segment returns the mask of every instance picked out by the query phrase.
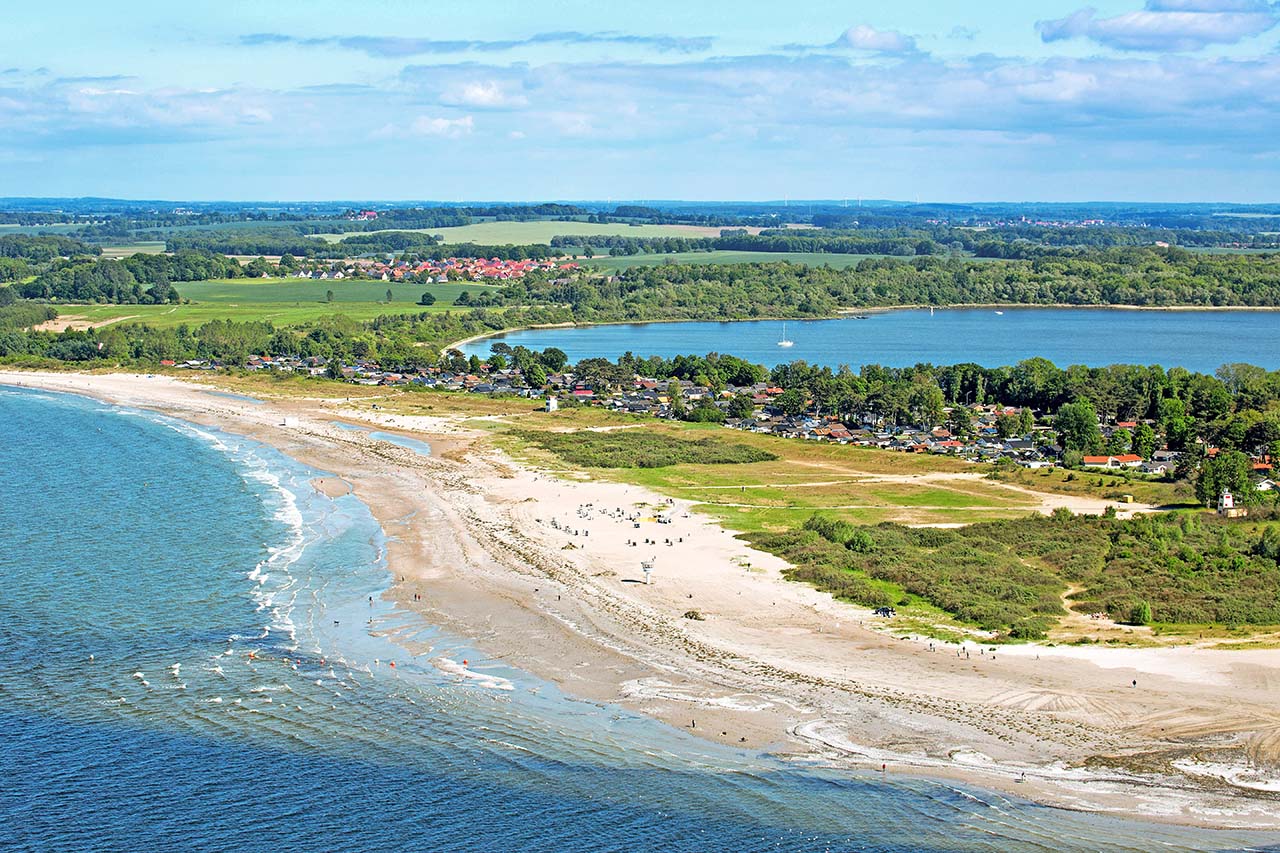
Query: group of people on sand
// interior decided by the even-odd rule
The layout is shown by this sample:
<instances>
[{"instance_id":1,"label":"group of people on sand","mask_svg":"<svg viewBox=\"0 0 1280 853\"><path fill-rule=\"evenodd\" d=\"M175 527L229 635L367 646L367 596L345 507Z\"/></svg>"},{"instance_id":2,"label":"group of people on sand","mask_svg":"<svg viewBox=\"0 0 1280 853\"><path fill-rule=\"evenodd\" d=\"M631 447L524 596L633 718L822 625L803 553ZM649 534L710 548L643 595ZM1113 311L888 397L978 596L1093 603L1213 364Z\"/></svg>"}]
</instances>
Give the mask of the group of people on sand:
<instances>
[{"instance_id":1,"label":"group of people on sand","mask_svg":"<svg viewBox=\"0 0 1280 853\"><path fill-rule=\"evenodd\" d=\"M588 521L594 520L597 513L603 517L609 518L617 522L630 523L638 530L641 525L642 514L638 512L625 512L621 506L611 509L598 509L593 502L577 505L576 513L581 520ZM557 519L553 518L548 523L554 529L575 537L589 537L590 531L587 527L577 528L563 524ZM632 539L625 540L625 544L630 547L637 547L641 544L650 545L658 545L658 539L645 537L642 542ZM665 538L661 544L671 547L684 543L685 540L683 536ZM657 519L658 523L671 523L671 519L660 516ZM675 506L675 500L666 498L665 503L670 506ZM543 519L538 518L537 523L543 523Z\"/></svg>"}]
</instances>

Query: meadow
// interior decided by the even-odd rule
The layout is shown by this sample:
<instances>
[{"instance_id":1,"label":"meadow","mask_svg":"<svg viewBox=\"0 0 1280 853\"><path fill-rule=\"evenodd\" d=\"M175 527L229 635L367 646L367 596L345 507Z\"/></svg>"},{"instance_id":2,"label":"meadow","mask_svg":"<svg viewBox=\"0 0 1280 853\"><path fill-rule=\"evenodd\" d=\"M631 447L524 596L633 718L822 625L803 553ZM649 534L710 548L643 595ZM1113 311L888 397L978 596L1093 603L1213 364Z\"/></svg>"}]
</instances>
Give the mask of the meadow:
<instances>
[{"instance_id":1,"label":"meadow","mask_svg":"<svg viewBox=\"0 0 1280 853\"><path fill-rule=\"evenodd\" d=\"M597 408L571 408L552 414L534 410L536 405L522 400L507 411L503 420L478 422L474 426L493 431L495 442L517 457L568 476L582 475L631 483L691 502L702 512L715 516L733 530L746 533L777 532L792 529L820 510L842 520L859 523L894 521L918 524L954 524L1014 517L1037 507L1035 497L1006 489L984 480L978 468L952 459L918 456L726 430L721 427L610 413ZM676 441L693 442L708 438L733 446L736 452L722 462L715 456L671 464L640 464L637 449ZM446 394L399 396L385 405L406 414L427 414L420 406L441 404ZM575 445L565 440L570 434L581 440Z\"/></svg>"},{"instance_id":2,"label":"meadow","mask_svg":"<svg viewBox=\"0 0 1280 853\"><path fill-rule=\"evenodd\" d=\"M266 320L278 325L301 323L336 314L364 321L390 313L407 313L448 310L456 296L464 290L474 293L493 286L474 283L456 284L408 284L378 281L286 279L227 279L179 283L174 286L188 303L176 305L80 304L56 305L60 319L97 324L129 318L160 327L202 323L213 319ZM428 308L417 304L423 293L428 291L435 295L437 302ZM332 290L334 295L333 302L326 302L326 292ZM392 302L385 301L388 288L392 293Z\"/></svg>"},{"instance_id":3,"label":"meadow","mask_svg":"<svg viewBox=\"0 0 1280 853\"><path fill-rule=\"evenodd\" d=\"M35 225L23 225L11 223L0 223L0 236L11 234L54 234L58 235L70 233L84 227L84 223L59 223Z\"/></svg>"},{"instance_id":4,"label":"meadow","mask_svg":"<svg viewBox=\"0 0 1280 853\"><path fill-rule=\"evenodd\" d=\"M141 241L106 245L102 246L102 258L122 258L137 254L161 254L165 252L165 243L161 241Z\"/></svg>"},{"instance_id":5,"label":"meadow","mask_svg":"<svg viewBox=\"0 0 1280 853\"><path fill-rule=\"evenodd\" d=\"M585 266L605 272L612 272L640 266L656 266L669 263L694 264L726 264L787 262L818 267L826 265L836 269L845 269L869 258L886 257L882 255L863 255L799 252L765 252L715 250L706 252L690 252L655 254L640 254L628 256L600 256L580 262Z\"/></svg>"}]
</instances>

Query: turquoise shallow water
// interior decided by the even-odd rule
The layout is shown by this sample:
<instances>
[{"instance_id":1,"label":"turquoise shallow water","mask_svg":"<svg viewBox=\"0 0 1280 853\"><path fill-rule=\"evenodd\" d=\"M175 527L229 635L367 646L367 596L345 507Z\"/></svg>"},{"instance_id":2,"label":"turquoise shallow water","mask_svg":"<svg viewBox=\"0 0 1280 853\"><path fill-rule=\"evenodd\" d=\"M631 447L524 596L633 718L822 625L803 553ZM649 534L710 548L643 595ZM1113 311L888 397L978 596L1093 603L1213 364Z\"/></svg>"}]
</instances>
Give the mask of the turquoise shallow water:
<instances>
[{"instance_id":1,"label":"turquoise shallow water","mask_svg":"<svg viewBox=\"0 0 1280 853\"><path fill-rule=\"evenodd\" d=\"M256 443L146 413L118 409L78 398L0 388L0 780L0 850L23 850L903 850L1261 849L1267 838L1152 826L1052 810L982 791L891 774L887 779L783 764L768 757L720 748L617 708L576 701L380 600L388 580L382 561L383 535L366 509L350 495L332 502L307 485L318 473ZM458 675L463 658L481 679Z\"/></svg>"},{"instance_id":2,"label":"turquoise shallow water","mask_svg":"<svg viewBox=\"0 0 1280 853\"><path fill-rule=\"evenodd\" d=\"M831 366L877 363L888 366L943 365L971 362L987 367L1010 365L1028 357L1044 357L1063 367L1073 364L1100 366L1116 363L1156 364L1211 373L1224 363L1245 362L1273 369L1280 368L1280 313L1260 311L1157 311L1018 308L997 313L993 309L902 310L869 315L863 320L788 321L785 334L795 346L780 349L784 325L778 321L655 323L521 331L473 342L462 349L467 354L486 355L495 341L537 349L560 347L573 362L596 355L613 359L629 350L638 356L729 353L769 366L798 359Z\"/></svg>"},{"instance_id":3,"label":"turquoise shallow water","mask_svg":"<svg viewBox=\"0 0 1280 853\"><path fill-rule=\"evenodd\" d=\"M390 433L359 426L340 421L331 421L332 424L342 430L367 433L373 439L386 442L410 449L421 455L431 455L430 445L426 442L394 433Z\"/></svg>"}]
</instances>

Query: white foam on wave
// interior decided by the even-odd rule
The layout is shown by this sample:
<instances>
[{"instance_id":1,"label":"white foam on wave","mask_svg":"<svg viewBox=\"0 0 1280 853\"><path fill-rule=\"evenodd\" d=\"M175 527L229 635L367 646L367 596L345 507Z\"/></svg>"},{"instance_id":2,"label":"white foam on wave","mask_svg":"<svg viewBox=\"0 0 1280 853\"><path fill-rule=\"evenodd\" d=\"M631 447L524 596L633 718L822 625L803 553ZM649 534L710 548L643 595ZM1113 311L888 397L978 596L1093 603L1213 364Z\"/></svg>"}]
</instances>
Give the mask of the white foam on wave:
<instances>
[{"instance_id":1,"label":"white foam on wave","mask_svg":"<svg viewBox=\"0 0 1280 853\"><path fill-rule=\"evenodd\" d=\"M289 637L291 646L297 648L297 626L293 618L293 611L296 604L298 581L291 572L291 568L303 557L307 547L317 539L316 534L308 535L308 528L300 506L297 493L287 485L285 475L260 456L250 453L239 458L243 476L264 486L276 502L273 519L285 526L286 534L283 543L268 547L268 556L246 575L255 585L252 595L259 611L267 610L272 616L271 628Z\"/></svg>"},{"instance_id":2,"label":"white foam on wave","mask_svg":"<svg viewBox=\"0 0 1280 853\"><path fill-rule=\"evenodd\" d=\"M246 577L256 584L252 594L258 610L272 612L272 628L290 637L295 644L297 629L291 617L293 598L280 602L280 594L295 583L288 570L302 555L308 542L305 523L295 492L286 486L282 473L277 470L251 446L185 421L154 415L152 420L176 432L199 439L215 450L230 458L245 480L260 483L277 500L272 517L287 529L283 544L268 546L268 556L249 571ZM276 584L271 583L273 576L278 579ZM258 638L265 639L266 632Z\"/></svg>"},{"instance_id":3,"label":"white foam on wave","mask_svg":"<svg viewBox=\"0 0 1280 853\"><path fill-rule=\"evenodd\" d=\"M475 671L448 657L441 657L431 661L439 671L452 675L456 675L472 682L476 685L488 689L510 691L514 690L514 684L509 679Z\"/></svg>"},{"instance_id":4,"label":"white foam on wave","mask_svg":"<svg viewBox=\"0 0 1280 853\"><path fill-rule=\"evenodd\" d=\"M259 642L280 642L281 647L294 650L306 645L320 657L339 658L320 647L317 625L329 626L331 619L323 614L331 596L327 587L335 582L313 567L307 550L345 532L355 520L331 501L313 501L310 481L316 472L278 455L276 451L255 442L163 416L155 416L163 425L201 441L228 459L251 493L258 495L270 520L279 525L271 542L265 542L262 558L245 572L247 594L261 616ZM472 671L451 661L442 668L456 667L454 673L470 684L489 690L510 691L515 687L508 679ZM369 568L376 571L386 560L379 533L368 542L378 550ZM331 666L327 675L344 692L360 689L360 683L343 683ZM213 660L235 655L229 644L244 638L232 636L227 649ZM263 661L250 658L244 662L252 671ZM366 661L349 664L372 674ZM298 666L290 661L287 669L298 670ZM341 594L350 594L344 583ZM228 678L219 669L218 676Z\"/></svg>"}]
</instances>

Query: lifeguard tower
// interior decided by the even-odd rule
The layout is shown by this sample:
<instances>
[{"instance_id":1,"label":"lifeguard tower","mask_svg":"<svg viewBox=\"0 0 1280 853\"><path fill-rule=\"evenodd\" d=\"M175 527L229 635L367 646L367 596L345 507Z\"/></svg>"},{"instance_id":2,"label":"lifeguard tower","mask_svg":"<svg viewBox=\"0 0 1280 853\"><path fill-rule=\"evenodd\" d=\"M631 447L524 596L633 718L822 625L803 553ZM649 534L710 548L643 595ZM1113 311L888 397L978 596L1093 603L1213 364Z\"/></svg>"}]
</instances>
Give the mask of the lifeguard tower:
<instances>
[{"instance_id":1,"label":"lifeguard tower","mask_svg":"<svg viewBox=\"0 0 1280 853\"><path fill-rule=\"evenodd\" d=\"M1218 515L1228 518L1238 518L1247 516L1248 512L1247 508L1235 506L1234 497L1228 489L1224 489L1219 497L1217 508Z\"/></svg>"}]
</instances>

